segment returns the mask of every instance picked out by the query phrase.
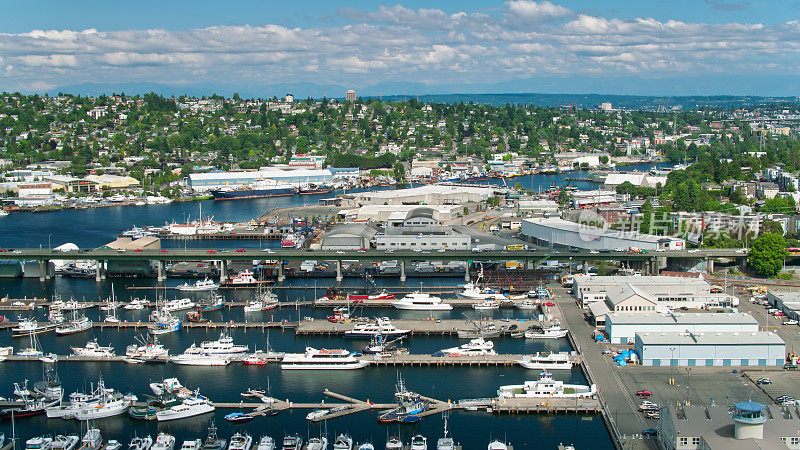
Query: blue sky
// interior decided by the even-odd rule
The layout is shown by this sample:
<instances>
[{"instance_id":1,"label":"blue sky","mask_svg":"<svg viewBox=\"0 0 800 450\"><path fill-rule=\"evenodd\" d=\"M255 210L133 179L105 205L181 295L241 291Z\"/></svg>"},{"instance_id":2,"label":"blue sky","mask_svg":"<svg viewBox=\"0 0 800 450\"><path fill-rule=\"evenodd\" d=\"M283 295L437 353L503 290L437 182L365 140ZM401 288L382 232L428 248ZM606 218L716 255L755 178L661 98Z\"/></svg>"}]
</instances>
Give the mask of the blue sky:
<instances>
[{"instance_id":1,"label":"blue sky","mask_svg":"<svg viewBox=\"0 0 800 450\"><path fill-rule=\"evenodd\" d=\"M639 94L723 94L800 95L800 1L730 0L613 0L403 1L398 2L297 0L290 2L258 0L226 1L141 0L132 2L87 0L0 1L0 90L50 91L90 84L106 86L168 86L177 91L238 91L255 94L294 87L300 95L317 95L321 90L353 87L363 93L444 92L543 92Z\"/></svg>"}]
</instances>

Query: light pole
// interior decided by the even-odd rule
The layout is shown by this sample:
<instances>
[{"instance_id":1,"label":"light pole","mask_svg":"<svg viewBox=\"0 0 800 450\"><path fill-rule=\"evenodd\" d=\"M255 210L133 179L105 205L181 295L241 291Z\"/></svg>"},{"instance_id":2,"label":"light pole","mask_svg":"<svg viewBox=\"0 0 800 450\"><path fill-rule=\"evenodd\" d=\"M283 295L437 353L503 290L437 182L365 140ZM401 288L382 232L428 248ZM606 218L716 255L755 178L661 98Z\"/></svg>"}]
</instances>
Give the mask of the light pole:
<instances>
[{"instance_id":1,"label":"light pole","mask_svg":"<svg viewBox=\"0 0 800 450\"><path fill-rule=\"evenodd\" d=\"M52 250L51 239L52 233L51 233L49 234L48 235L48 249L51 250Z\"/></svg>"}]
</instances>

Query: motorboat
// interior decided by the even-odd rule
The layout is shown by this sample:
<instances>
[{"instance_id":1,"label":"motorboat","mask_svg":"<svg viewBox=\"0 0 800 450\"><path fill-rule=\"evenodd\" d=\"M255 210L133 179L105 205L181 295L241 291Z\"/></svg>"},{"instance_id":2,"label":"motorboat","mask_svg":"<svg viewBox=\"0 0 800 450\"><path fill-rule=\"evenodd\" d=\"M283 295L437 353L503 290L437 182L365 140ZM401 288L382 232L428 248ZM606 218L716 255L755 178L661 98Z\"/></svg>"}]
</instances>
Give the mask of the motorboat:
<instances>
[{"instance_id":1,"label":"motorboat","mask_svg":"<svg viewBox=\"0 0 800 450\"><path fill-rule=\"evenodd\" d=\"M156 413L156 418L159 422L186 418L214 412L215 408L210 400L206 397L199 394L196 390L194 394L184 399L180 404L172 406Z\"/></svg>"},{"instance_id":2,"label":"motorboat","mask_svg":"<svg viewBox=\"0 0 800 450\"><path fill-rule=\"evenodd\" d=\"M444 349L434 354L434 356L468 356L491 355L496 355L493 342L484 340L481 336L477 338L469 341L469 342L456 347Z\"/></svg>"},{"instance_id":3,"label":"motorboat","mask_svg":"<svg viewBox=\"0 0 800 450\"><path fill-rule=\"evenodd\" d=\"M453 438L449 436L448 431L447 423L448 419L448 413L444 413L444 429L443 436L437 440L436 450L455 450L456 446Z\"/></svg>"},{"instance_id":4,"label":"motorboat","mask_svg":"<svg viewBox=\"0 0 800 450\"><path fill-rule=\"evenodd\" d=\"M59 325L55 328L55 333L59 335L64 335L77 333L81 332L86 331L92 328L92 321L84 316L76 317L72 320L68 322L63 323Z\"/></svg>"},{"instance_id":5,"label":"motorboat","mask_svg":"<svg viewBox=\"0 0 800 450\"><path fill-rule=\"evenodd\" d=\"M488 444L487 450L508 450L509 446L505 443L501 441L497 440L493 441Z\"/></svg>"},{"instance_id":6,"label":"motorboat","mask_svg":"<svg viewBox=\"0 0 800 450\"><path fill-rule=\"evenodd\" d=\"M493 300L485 300L482 302L473 304L472 307L475 310L496 310L500 308L500 304Z\"/></svg>"},{"instance_id":7,"label":"motorboat","mask_svg":"<svg viewBox=\"0 0 800 450\"><path fill-rule=\"evenodd\" d=\"M249 450L252 445L252 437L245 432L236 432L231 438L228 446L228 450Z\"/></svg>"},{"instance_id":8,"label":"motorboat","mask_svg":"<svg viewBox=\"0 0 800 450\"><path fill-rule=\"evenodd\" d=\"M447 303L442 303L442 298L418 291L404 296L401 300L390 303L397 309L404 310L435 311L447 311L452 310L453 306Z\"/></svg>"},{"instance_id":9,"label":"motorboat","mask_svg":"<svg viewBox=\"0 0 800 450\"><path fill-rule=\"evenodd\" d=\"M147 435L143 437L134 437L131 441L128 447L128 450L150 450L151 446L153 445L153 441L150 435Z\"/></svg>"},{"instance_id":10,"label":"motorboat","mask_svg":"<svg viewBox=\"0 0 800 450\"><path fill-rule=\"evenodd\" d=\"M306 445L306 450L327 450L328 444L327 438L323 436L319 437L310 437Z\"/></svg>"},{"instance_id":11,"label":"motorboat","mask_svg":"<svg viewBox=\"0 0 800 450\"><path fill-rule=\"evenodd\" d=\"M427 438L419 434L412 437L411 441L410 450L427 450Z\"/></svg>"},{"instance_id":12,"label":"motorboat","mask_svg":"<svg viewBox=\"0 0 800 450\"><path fill-rule=\"evenodd\" d=\"M115 440L108 440L104 447L104 450L121 450L122 446L122 445L119 441Z\"/></svg>"},{"instance_id":13,"label":"motorboat","mask_svg":"<svg viewBox=\"0 0 800 450\"><path fill-rule=\"evenodd\" d=\"M556 369L572 369L574 362L568 352L537 352L532 355L527 355L516 362L521 366L527 369L547 370Z\"/></svg>"},{"instance_id":14,"label":"motorboat","mask_svg":"<svg viewBox=\"0 0 800 450\"><path fill-rule=\"evenodd\" d=\"M192 349L200 349L193 344L185 353L171 357L170 361L174 364L182 365L203 366L227 366L230 362L230 358L226 355L212 354L206 354L195 351Z\"/></svg>"},{"instance_id":15,"label":"motorboat","mask_svg":"<svg viewBox=\"0 0 800 450\"><path fill-rule=\"evenodd\" d=\"M224 416L224 419L229 422L236 424L245 423L253 420L256 417L250 413L238 412L234 412L228 414Z\"/></svg>"},{"instance_id":16,"label":"motorboat","mask_svg":"<svg viewBox=\"0 0 800 450\"><path fill-rule=\"evenodd\" d=\"M384 317L380 318L376 318L374 322L368 323L357 323L352 330L345 331L344 336L350 338L373 338L379 336L390 339L406 335L412 331L408 329L399 329L394 326L388 317Z\"/></svg>"},{"instance_id":17,"label":"motorboat","mask_svg":"<svg viewBox=\"0 0 800 450\"><path fill-rule=\"evenodd\" d=\"M147 299L134 298L127 304L122 309L129 310L142 310L151 305L151 304Z\"/></svg>"},{"instance_id":18,"label":"motorboat","mask_svg":"<svg viewBox=\"0 0 800 450\"><path fill-rule=\"evenodd\" d=\"M72 450L76 448L80 441L80 438L76 435L58 435L53 438L50 448L52 450Z\"/></svg>"},{"instance_id":19,"label":"motorboat","mask_svg":"<svg viewBox=\"0 0 800 450\"><path fill-rule=\"evenodd\" d=\"M102 377L98 382L96 389L92 391L89 398L82 401L78 401L73 405L74 409L72 418L80 420L91 420L115 416L125 413L138 398L132 394L122 394L111 388L106 388Z\"/></svg>"},{"instance_id":20,"label":"motorboat","mask_svg":"<svg viewBox=\"0 0 800 450\"><path fill-rule=\"evenodd\" d=\"M306 419L310 421L320 421L324 419L328 416L332 414L346 410L351 407L344 405L328 409L316 409L312 411L306 415Z\"/></svg>"},{"instance_id":21,"label":"motorboat","mask_svg":"<svg viewBox=\"0 0 800 450\"><path fill-rule=\"evenodd\" d=\"M275 450L275 443L273 439L269 436L265 436L267 435L261 437L259 441L257 446L257 450ZM312 450L310 446L311 440L309 440L309 446L306 450ZM326 450L324 447L316 450Z\"/></svg>"},{"instance_id":22,"label":"motorboat","mask_svg":"<svg viewBox=\"0 0 800 450\"><path fill-rule=\"evenodd\" d=\"M387 440L385 447L386 450L402 450L404 446L402 442L399 438L399 437L394 436Z\"/></svg>"},{"instance_id":23,"label":"motorboat","mask_svg":"<svg viewBox=\"0 0 800 450\"><path fill-rule=\"evenodd\" d=\"M168 301L163 305L162 309L167 312L173 312L191 309L195 307L196 303L189 298L183 298L181 299L175 299Z\"/></svg>"},{"instance_id":24,"label":"motorboat","mask_svg":"<svg viewBox=\"0 0 800 450\"><path fill-rule=\"evenodd\" d=\"M517 309L524 310L532 310L537 309L539 308L539 304L535 301L529 300L525 300L515 305Z\"/></svg>"},{"instance_id":25,"label":"motorboat","mask_svg":"<svg viewBox=\"0 0 800 450\"><path fill-rule=\"evenodd\" d=\"M60 307L61 310L66 311L76 311L86 309L92 306L90 303L84 302L79 302L75 300L71 300L63 303Z\"/></svg>"},{"instance_id":26,"label":"motorboat","mask_svg":"<svg viewBox=\"0 0 800 450\"><path fill-rule=\"evenodd\" d=\"M173 450L176 441L174 436L163 432L160 432L157 436L155 442L151 448L151 450Z\"/></svg>"},{"instance_id":27,"label":"motorboat","mask_svg":"<svg viewBox=\"0 0 800 450\"><path fill-rule=\"evenodd\" d=\"M227 441L218 437L217 433L217 429L213 420L209 426L208 434L206 438L203 442L201 449L204 450L224 450L226 447Z\"/></svg>"},{"instance_id":28,"label":"motorboat","mask_svg":"<svg viewBox=\"0 0 800 450\"><path fill-rule=\"evenodd\" d=\"M221 284L234 287L241 286L249 286L256 285L259 283L251 270L244 270L235 275L231 276Z\"/></svg>"},{"instance_id":29,"label":"motorboat","mask_svg":"<svg viewBox=\"0 0 800 450\"><path fill-rule=\"evenodd\" d=\"M290 436L285 436L282 443L282 450L302 450L302 438L298 435L292 435Z\"/></svg>"},{"instance_id":30,"label":"motorboat","mask_svg":"<svg viewBox=\"0 0 800 450\"><path fill-rule=\"evenodd\" d=\"M347 300L392 300L396 299L395 294L391 294L384 290L376 294L361 294L355 293L347 294Z\"/></svg>"},{"instance_id":31,"label":"motorboat","mask_svg":"<svg viewBox=\"0 0 800 450\"><path fill-rule=\"evenodd\" d=\"M366 442L358 445L357 450L375 450L375 448L373 444L369 442Z\"/></svg>"},{"instance_id":32,"label":"motorboat","mask_svg":"<svg viewBox=\"0 0 800 450\"><path fill-rule=\"evenodd\" d=\"M25 337L34 334L41 334L53 330L54 326L50 324L39 324L36 320L24 318L25 319L20 319L16 326L12 328L13 337Z\"/></svg>"},{"instance_id":33,"label":"motorboat","mask_svg":"<svg viewBox=\"0 0 800 450\"><path fill-rule=\"evenodd\" d=\"M468 283L464 285L464 289L461 291L456 293L457 297L462 299L477 300L496 300L498 301L507 299L507 296L500 292L480 286L480 284L476 282L477 283Z\"/></svg>"},{"instance_id":34,"label":"motorboat","mask_svg":"<svg viewBox=\"0 0 800 450\"><path fill-rule=\"evenodd\" d=\"M137 338L138 344L131 344L126 349L126 357L134 360L148 362L166 362L169 358L169 350L160 343L159 345L157 336L152 336L151 340L146 340L143 338Z\"/></svg>"},{"instance_id":35,"label":"motorboat","mask_svg":"<svg viewBox=\"0 0 800 450\"><path fill-rule=\"evenodd\" d=\"M334 442L333 449L336 450L352 450L353 442L352 438L346 434L340 434Z\"/></svg>"},{"instance_id":36,"label":"motorboat","mask_svg":"<svg viewBox=\"0 0 800 450\"><path fill-rule=\"evenodd\" d=\"M169 394L175 394L184 391L186 388L182 385L178 379L173 377L174 378L167 378L160 382L151 382L149 386L152 392L157 396L161 396Z\"/></svg>"},{"instance_id":37,"label":"motorboat","mask_svg":"<svg viewBox=\"0 0 800 450\"><path fill-rule=\"evenodd\" d=\"M220 286L212 280L207 279L209 278L204 278L204 280L199 280L192 285L191 286L188 282L183 284L176 287L176 289L180 291L191 292L205 292L217 290Z\"/></svg>"},{"instance_id":38,"label":"motorboat","mask_svg":"<svg viewBox=\"0 0 800 450\"><path fill-rule=\"evenodd\" d=\"M114 348L110 346L102 346L98 344L97 339L95 339L89 342L83 347L70 347L74 355L83 357L106 358L111 358L115 356Z\"/></svg>"},{"instance_id":39,"label":"motorboat","mask_svg":"<svg viewBox=\"0 0 800 450\"><path fill-rule=\"evenodd\" d=\"M556 321L549 325L541 327L538 329L530 329L525 332L524 337L530 339L553 339L564 338L569 331L561 328L560 323Z\"/></svg>"},{"instance_id":40,"label":"motorboat","mask_svg":"<svg viewBox=\"0 0 800 450\"><path fill-rule=\"evenodd\" d=\"M498 398L501 402L508 398L594 398L597 393L596 385L592 384L591 386L572 384L566 384L562 381L554 380L552 375L549 371L545 370L540 373L539 379L534 381L526 381L521 385L510 385L500 386L497 392Z\"/></svg>"},{"instance_id":41,"label":"motorboat","mask_svg":"<svg viewBox=\"0 0 800 450\"><path fill-rule=\"evenodd\" d=\"M66 320L63 313L60 309L51 307L48 312L48 321L52 324L61 324Z\"/></svg>"},{"instance_id":42,"label":"motorboat","mask_svg":"<svg viewBox=\"0 0 800 450\"><path fill-rule=\"evenodd\" d=\"M95 428L89 428L86 433L81 440L80 450L98 450L102 447L103 439L99 429Z\"/></svg>"},{"instance_id":43,"label":"motorboat","mask_svg":"<svg viewBox=\"0 0 800 450\"><path fill-rule=\"evenodd\" d=\"M184 440L181 447L180 446L180 450L199 450L202 446L202 441L199 439L193 439L195 440L187 439L189 440Z\"/></svg>"},{"instance_id":44,"label":"motorboat","mask_svg":"<svg viewBox=\"0 0 800 450\"><path fill-rule=\"evenodd\" d=\"M182 328L182 323L180 319L171 315L166 309L162 308L153 313L153 323L148 326L148 332L152 335L158 335L165 334L177 331Z\"/></svg>"},{"instance_id":45,"label":"motorboat","mask_svg":"<svg viewBox=\"0 0 800 450\"><path fill-rule=\"evenodd\" d=\"M25 441L25 450L50 450L52 443L53 439L49 437L34 437Z\"/></svg>"},{"instance_id":46,"label":"motorboat","mask_svg":"<svg viewBox=\"0 0 800 450\"><path fill-rule=\"evenodd\" d=\"M281 363L281 368L285 370L336 370L359 369L368 366L369 362L360 360L350 351L342 349L317 349L310 347L306 347L305 353L287 353L284 357Z\"/></svg>"},{"instance_id":47,"label":"motorboat","mask_svg":"<svg viewBox=\"0 0 800 450\"><path fill-rule=\"evenodd\" d=\"M221 332L219 340L213 341L205 341L200 344L200 350L206 354L231 354L244 353L249 351L249 346L234 345L232 337L225 334L225 332Z\"/></svg>"}]
</instances>

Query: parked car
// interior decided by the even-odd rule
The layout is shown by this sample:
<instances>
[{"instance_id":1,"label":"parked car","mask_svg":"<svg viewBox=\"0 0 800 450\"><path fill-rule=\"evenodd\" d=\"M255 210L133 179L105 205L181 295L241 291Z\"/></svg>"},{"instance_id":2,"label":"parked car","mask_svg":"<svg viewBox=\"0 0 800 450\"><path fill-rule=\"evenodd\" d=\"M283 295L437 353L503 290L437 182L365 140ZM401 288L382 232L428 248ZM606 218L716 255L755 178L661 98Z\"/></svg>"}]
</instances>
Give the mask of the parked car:
<instances>
[{"instance_id":1,"label":"parked car","mask_svg":"<svg viewBox=\"0 0 800 450\"><path fill-rule=\"evenodd\" d=\"M640 390L636 392L636 395L642 397L648 397L654 394L651 391L647 390Z\"/></svg>"},{"instance_id":2,"label":"parked car","mask_svg":"<svg viewBox=\"0 0 800 450\"><path fill-rule=\"evenodd\" d=\"M772 384L772 380L770 378L766 377L762 377L756 380L756 384L761 385L767 385Z\"/></svg>"},{"instance_id":3,"label":"parked car","mask_svg":"<svg viewBox=\"0 0 800 450\"><path fill-rule=\"evenodd\" d=\"M798 321L796 320L791 319L783 322L783 325L798 325Z\"/></svg>"},{"instance_id":4,"label":"parked car","mask_svg":"<svg viewBox=\"0 0 800 450\"><path fill-rule=\"evenodd\" d=\"M647 428L642 431L642 433L643 435L648 436L656 436L658 435L658 431L657 428Z\"/></svg>"}]
</instances>

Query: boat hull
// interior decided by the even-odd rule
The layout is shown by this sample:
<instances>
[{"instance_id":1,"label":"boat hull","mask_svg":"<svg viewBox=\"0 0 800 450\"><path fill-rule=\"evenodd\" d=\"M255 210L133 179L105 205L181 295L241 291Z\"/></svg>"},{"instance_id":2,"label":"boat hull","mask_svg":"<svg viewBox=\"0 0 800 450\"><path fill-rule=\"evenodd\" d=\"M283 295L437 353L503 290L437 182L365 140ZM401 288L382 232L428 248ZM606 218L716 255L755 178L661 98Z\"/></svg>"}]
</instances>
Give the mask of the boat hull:
<instances>
[{"instance_id":1,"label":"boat hull","mask_svg":"<svg viewBox=\"0 0 800 450\"><path fill-rule=\"evenodd\" d=\"M214 199L215 200L233 200L244 199L261 198L285 196L290 196L295 194L295 190L292 188L277 188L273 189L247 189L227 191L221 190L211 190L210 192Z\"/></svg>"}]
</instances>

